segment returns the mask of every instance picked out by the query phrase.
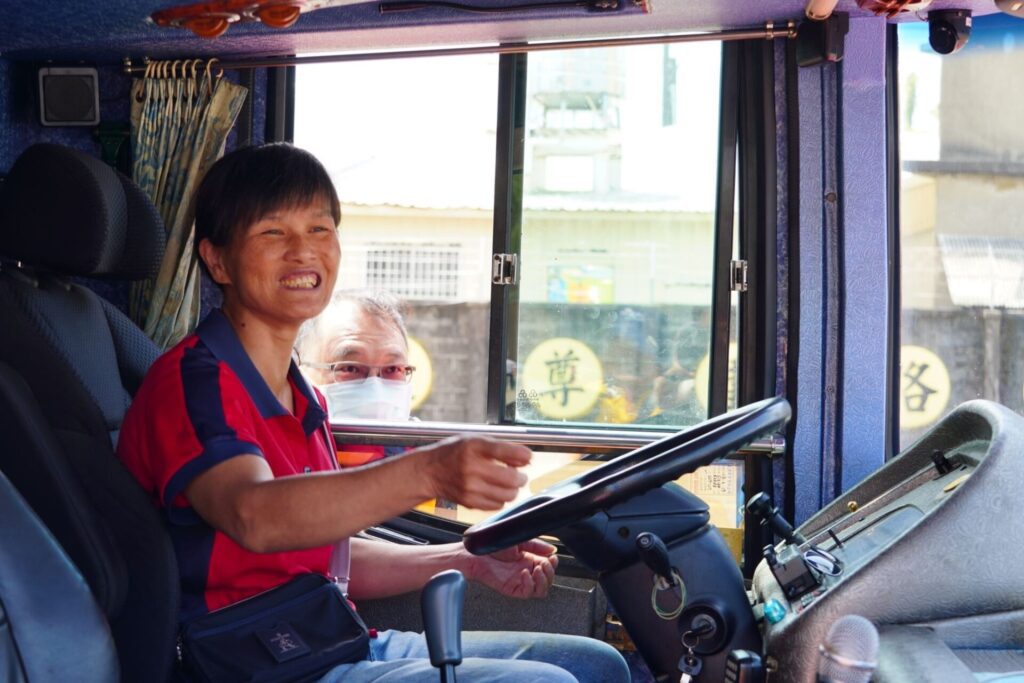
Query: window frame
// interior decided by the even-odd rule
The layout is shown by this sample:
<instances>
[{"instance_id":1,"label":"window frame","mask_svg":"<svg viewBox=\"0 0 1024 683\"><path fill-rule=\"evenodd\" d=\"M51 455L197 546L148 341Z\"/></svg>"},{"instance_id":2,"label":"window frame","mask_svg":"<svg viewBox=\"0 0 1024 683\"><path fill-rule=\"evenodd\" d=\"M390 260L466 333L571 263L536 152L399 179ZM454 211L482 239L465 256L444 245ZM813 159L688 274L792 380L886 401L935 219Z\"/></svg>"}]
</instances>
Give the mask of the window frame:
<instances>
[{"instance_id":1,"label":"window frame","mask_svg":"<svg viewBox=\"0 0 1024 683\"><path fill-rule=\"evenodd\" d=\"M899 75L899 48L898 25L892 24L886 27L886 78L885 105L887 188L887 232L888 250L891 257L889 292L888 347L886 351L887 375L890 381L887 390L885 449L884 458L887 462L900 452L900 355L902 326L900 226L901 181Z\"/></svg>"},{"instance_id":2,"label":"window frame","mask_svg":"<svg viewBox=\"0 0 1024 683\"><path fill-rule=\"evenodd\" d=\"M739 257L748 263L750 274L746 295L740 297L738 331L737 404L744 405L776 394L779 372L778 341L780 319L777 312L778 292L778 202L777 187L779 156L776 130L775 45L764 42L726 43L725 50L736 71L736 83L737 169ZM745 458L744 463L744 499L749 500L759 492L768 491L784 508L791 491L785 488L775 490L775 464L770 458ZM773 533L751 512L744 508L743 572L752 577L764 547L774 542ZM723 81L728 76L723 60ZM727 380L719 386L727 388Z\"/></svg>"},{"instance_id":3,"label":"window frame","mask_svg":"<svg viewBox=\"0 0 1024 683\"><path fill-rule=\"evenodd\" d=\"M521 203L518 211L514 204L516 176L521 189L523 173L523 152L525 141L526 71L527 53L500 55L498 85L492 253L521 253ZM518 360L514 341L518 334L519 290L517 285L509 286L491 283L487 402L487 424L515 424L505 413L506 359Z\"/></svg>"},{"instance_id":4,"label":"window frame","mask_svg":"<svg viewBox=\"0 0 1024 683\"><path fill-rule=\"evenodd\" d=\"M720 87L718 188L716 194L710 365L708 394L709 418L727 411L728 356L731 321L730 262L732 258L735 226L745 212L742 205L738 216L734 210L739 168L737 161L739 141L736 117L739 110L739 93L735 90L739 65L738 47L747 43L773 45L765 41L722 41L721 88ZM521 254L522 232L522 188L525 133L526 82L528 71L528 53L503 54L499 61L499 81L495 179L494 229L492 237L493 253ZM517 361L519 287L492 284L487 397L487 425L520 425L504 413L507 376L504 370L507 359ZM744 310L751 308L752 292L740 297L740 330L751 321L764 317L756 310L745 317ZM608 427L575 423L573 427L600 431ZM642 426L616 425L616 429L644 431ZM774 351L775 336L767 336ZM747 334L750 339L766 337Z\"/></svg>"},{"instance_id":5,"label":"window frame","mask_svg":"<svg viewBox=\"0 0 1024 683\"><path fill-rule=\"evenodd\" d=\"M755 182L762 188L752 195L741 189L741 196L763 197L774 207L774 198L759 171L743 171L746 159L739 151L744 142L736 124L743 97L761 88L770 95L775 81L767 76L762 84L751 84L742 95L733 91L741 73L741 46L763 46L769 54L774 41L749 39L738 41L722 41L719 142L718 190L716 195L710 366L708 394L709 418L726 412L731 304L730 266L736 224L743 225L744 215L754 215L765 206L740 204L738 213L734 209L737 189ZM501 53L498 79L492 253L521 254L522 193L514 189L515 180L522 182L527 68L528 52ZM517 360L515 350L519 309L518 287L491 283L486 424L493 425L522 425L504 414L506 359ZM295 102L295 66L268 68L266 141L294 141ZM767 313L775 310L774 299L766 307L756 285L739 298L738 330L741 347L745 338L752 344L767 343L774 364L775 335L753 330L775 326L763 324ZM740 385L752 388L737 394L741 404L769 396L765 391L774 388L774 382L752 384L744 377L743 353L737 363ZM765 221L763 227L772 228L771 234L754 240L750 229L740 239L740 258L750 261L744 243L774 244L774 221ZM616 429L652 431L641 426L616 425ZM572 426L601 431L608 427L576 424ZM391 58L404 58L403 53L395 53ZM757 222L753 230L761 229L763 223ZM766 159L775 157L759 152Z\"/></svg>"}]
</instances>

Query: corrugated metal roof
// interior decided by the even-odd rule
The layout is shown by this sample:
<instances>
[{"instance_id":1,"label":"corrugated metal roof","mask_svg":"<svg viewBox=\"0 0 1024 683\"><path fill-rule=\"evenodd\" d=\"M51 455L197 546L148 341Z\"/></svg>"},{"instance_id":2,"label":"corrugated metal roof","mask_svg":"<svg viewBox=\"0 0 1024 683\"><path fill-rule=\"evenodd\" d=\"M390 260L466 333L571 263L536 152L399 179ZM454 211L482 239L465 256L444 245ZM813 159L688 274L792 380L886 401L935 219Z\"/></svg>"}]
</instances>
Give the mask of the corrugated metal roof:
<instances>
[{"instance_id":1,"label":"corrugated metal roof","mask_svg":"<svg viewBox=\"0 0 1024 683\"><path fill-rule=\"evenodd\" d=\"M343 205L386 206L442 210L466 209L493 210L494 174L478 170L493 168L493 151L488 148L494 140L485 139L475 144L461 144L454 149L446 149L447 142L442 141L429 153L401 160L381 154L345 169L331 168L331 173ZM527 192L524 198L525 210L582 212L586 211L646 213L651 212L675 212L711 213L714 207L700 205L712 202L713 197L667 195L618 190L603 193L571 192ZM441 159L455 157L459 162L439 165L434 162L427 164L424 159Z\"/></svg>"},{"instance_id":2,"label":"corrugated metal roof","mask_svg":"<svg viewBox=\"0 0 1024 683\"><path fill-rule=\"evenodd\" d=\"M628 213L687 213L695 216L713 213L712 211L699 211L676 198L640 196L632 197L628 196L577 194L529 196L525 202L525 211ZM492 206L471 205L467 202L450 201L446 202L436 201L437 197L431 198L423 197L418 203L415 197L405 197L402 204L395 201L386 201L375 203L342 199L343 206L382 206L409 209L436 210L492 210Z\"/></svg>"},{"instance_id":3,"label":"corrugated metal roof","mask_svg":"<svg viewBox=\"0 0 1024 683\"><path fill-rule=\"evenodd\" d=\"M1024 309L1024 238L978 235L938 234L938 239L941 257L952 302L958 306L974 306L992 308Z\"/></svg>"}]
</instances>

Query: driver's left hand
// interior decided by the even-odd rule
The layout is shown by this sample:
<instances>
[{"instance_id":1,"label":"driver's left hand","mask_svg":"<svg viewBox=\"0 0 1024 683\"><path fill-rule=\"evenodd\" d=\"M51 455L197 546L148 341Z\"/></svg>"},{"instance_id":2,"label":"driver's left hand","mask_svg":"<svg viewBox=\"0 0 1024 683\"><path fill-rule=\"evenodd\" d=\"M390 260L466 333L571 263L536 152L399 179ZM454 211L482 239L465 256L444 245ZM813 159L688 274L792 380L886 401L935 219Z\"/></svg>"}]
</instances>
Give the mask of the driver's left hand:
<instances>
[{"instance_id":1,"label":"driver's left hand","mask_svg":"<svg viewBox=\"0 0 1024 683\"><path fill-rule=\"evenodd\" d=\"M558 562L555 546L538 539L534 539L489 555L474 557L469 577L508 597L523 599L545 597L553 581Z\"/></svg>"}]
</instances>

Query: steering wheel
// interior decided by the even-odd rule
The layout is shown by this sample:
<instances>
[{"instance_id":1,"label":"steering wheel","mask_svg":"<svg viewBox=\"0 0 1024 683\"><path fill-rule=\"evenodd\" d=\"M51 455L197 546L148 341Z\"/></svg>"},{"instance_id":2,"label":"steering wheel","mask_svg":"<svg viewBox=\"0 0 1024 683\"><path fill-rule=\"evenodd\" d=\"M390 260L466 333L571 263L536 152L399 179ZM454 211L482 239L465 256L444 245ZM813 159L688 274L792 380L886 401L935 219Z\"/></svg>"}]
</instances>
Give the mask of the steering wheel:
<instances>
[{"instance_id":1,"label":"steering wheel","mask_svg":"<svg viewBox=\"0 0 1024 683\"><path fill-rule=\"evenodd\" d=\"M736 450L765 434L776 431L789 421L791 410L787 400L777 397L756 402L708 420L622 455L596 468L559 483L470 527L464 534L463 544L472 554L481 555L503 549L566 526L681 476Z\"/></svg>"}]
</instances>

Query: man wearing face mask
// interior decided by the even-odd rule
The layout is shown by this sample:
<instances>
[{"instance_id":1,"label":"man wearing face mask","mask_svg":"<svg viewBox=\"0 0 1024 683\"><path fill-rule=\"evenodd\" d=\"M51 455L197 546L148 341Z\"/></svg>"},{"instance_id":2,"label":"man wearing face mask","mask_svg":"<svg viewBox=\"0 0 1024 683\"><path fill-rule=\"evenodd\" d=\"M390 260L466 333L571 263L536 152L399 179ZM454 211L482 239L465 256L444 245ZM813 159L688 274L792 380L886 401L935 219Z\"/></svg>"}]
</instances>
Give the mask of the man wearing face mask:
<instances>
[{"instance_id":1,"label":"man wearing face mask","mask_svg":"<svg viewBox=\"0 0 1024 683\"><path fill-rule=\"evenodd\" d=\"M408 345L406 329L399 302L395 297L384 291L342 291L336 293L325 311L304 330L298 342L301 365L326 396L331 421L343 421L349 418L397 421L410 419L412 388L411 381L415 368L408 364ZM403 452L405 448L361 445L339 445L338 458L341 466L356 466Z\"/></svg>"}]
</instances>

